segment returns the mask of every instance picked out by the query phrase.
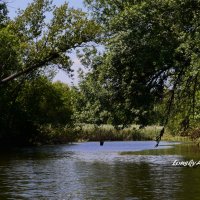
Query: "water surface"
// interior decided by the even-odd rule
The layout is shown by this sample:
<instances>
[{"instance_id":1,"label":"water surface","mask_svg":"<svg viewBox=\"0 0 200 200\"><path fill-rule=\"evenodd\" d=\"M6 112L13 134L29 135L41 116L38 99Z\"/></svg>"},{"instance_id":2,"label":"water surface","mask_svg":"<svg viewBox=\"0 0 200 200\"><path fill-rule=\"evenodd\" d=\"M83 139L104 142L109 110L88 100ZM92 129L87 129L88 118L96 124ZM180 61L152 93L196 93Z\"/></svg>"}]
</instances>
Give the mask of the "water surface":
<instances>
[{"instance_id":1,"label":"water surface","mask_svg":"<svg viewBox=\"0 0 200 200\"><path fill-rule=\"evenodd\" d=\"M52 200L59 199L70 199L79 200L92 199L96 200L103 199L119 200L154 199L181 199L185 200L192 199L200 199L200 168L180 167L172 166L173 160L188 160L190 159L199 160L199 150L190 146L176 146L175 148L173 143L162 142L160 147L152 151L156 142L105 142L103 147L95 142L79 143L68 145L52 146L6 150L1 150L0 157L0 199L48 199Z\"/></svg>"}]
</instances>

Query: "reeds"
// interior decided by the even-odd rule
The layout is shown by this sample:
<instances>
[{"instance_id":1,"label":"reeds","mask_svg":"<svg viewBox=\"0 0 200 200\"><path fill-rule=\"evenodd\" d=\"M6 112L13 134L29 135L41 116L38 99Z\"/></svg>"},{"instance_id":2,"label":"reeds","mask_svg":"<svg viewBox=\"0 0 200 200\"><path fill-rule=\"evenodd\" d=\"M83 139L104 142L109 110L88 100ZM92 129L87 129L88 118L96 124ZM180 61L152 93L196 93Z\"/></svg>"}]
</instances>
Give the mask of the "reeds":
<instances>
[{"instance_id":1,"label":"reeds","mask_svg":"<svg viewBox=\"0 0 200 200\"><path fill-rule=\"evenodd\" d=\"M102 140L113 141L127 141L132 140L136 141L149 140L155 140L155 138L158 134L162 127L160 126L148 126L144 128L140 129L139 130L139 126L135 125L130 126L130 127L118 130L116 129L111 125L105 125L97 126L90 124L81 124L79 129L78 137L80 141L98 141Z\"/></svg>"},{"instance_id":2,"label":"reeds","mask_svg":"<svg viewBox=\"0 0 200 200\"><path fill-rule=\"evenodd\" d=\"M156 125L152 126L148 126L140 129L138 125L132 125L127 128L122 129L118 130L114 126L110 125L103 125L99 126L91 124L79 124L72 127L53 127L50 125L40 126L39 134L35 135L30 143L38 145L43 144L59 144L72 142L93 141L142 141L155 140L156 136L160 133L162 126L158 126ZM166 130L162 139L164 141L190 141L189 137L178 136L174 136Z\"/></svg>"}]
</instances>

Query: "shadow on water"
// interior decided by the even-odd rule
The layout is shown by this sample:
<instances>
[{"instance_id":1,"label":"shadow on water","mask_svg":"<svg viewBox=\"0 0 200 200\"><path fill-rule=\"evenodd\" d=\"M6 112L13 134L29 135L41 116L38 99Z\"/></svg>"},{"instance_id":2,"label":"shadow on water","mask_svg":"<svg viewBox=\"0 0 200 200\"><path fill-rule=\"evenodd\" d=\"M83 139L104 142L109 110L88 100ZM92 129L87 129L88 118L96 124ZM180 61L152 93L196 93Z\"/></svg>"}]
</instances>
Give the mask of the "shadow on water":
<instances>
[{"instance_id":1,"label":"shadow on water","mask_svg":"<svg viewBox=\"0 0 200 200\"><path fill-rule=\"evenodd\" d=\"M93 142L70 145L53 146L33 148L16 149L0 153L0 199L59 199L72 199L76 200L109 199L123 200L150 199L165 199L174 200L179 199L183 200L192 199L199 199L200 193L199 189L200 183L200 172L199 168L180 167L172 166L173 160L180 160L199 159L199 150L190 145L175 145L174 148L166 148L167 146L163 146L158 149L150 150L151 145L153 148L152 142L105 142L103 147L98 144ZM167 143L162 144L167 145Z\"/></svg>"}]
</instances>

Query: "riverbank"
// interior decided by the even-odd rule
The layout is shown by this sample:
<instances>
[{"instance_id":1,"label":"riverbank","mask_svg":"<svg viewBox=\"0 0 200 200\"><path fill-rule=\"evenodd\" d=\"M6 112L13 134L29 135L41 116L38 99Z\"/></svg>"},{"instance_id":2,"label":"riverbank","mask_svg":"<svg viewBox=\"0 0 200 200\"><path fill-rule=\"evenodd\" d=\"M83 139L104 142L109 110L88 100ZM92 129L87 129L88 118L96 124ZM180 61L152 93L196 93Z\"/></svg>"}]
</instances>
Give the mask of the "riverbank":
<instances>
[{"instance_id":1,"label":"riverbank","mask_svg":"<svg viewBox=\"0 0 200 200\"><path fill-rule=\"evenodd\" d=\"M40 126L34 134L30 135L22 134L15 135L12 137L1 138L1 144L7 146L37 146L46 145L65 144L73 142L94 141L155 141L156 136L158 136L163 126L149 126L141 128L137 125L133 125L129 127L122 129L116 129L111 125L105 125L97 126L90 124L83 124L72 127L57 126L56 127L49 124L44 126ZM198 141L195 137L195 141L189 133L177 136L178 135L173 135L166 129L163 138L162 136L162 141L170 141L189 142ZM8 134L9 136L12 134ZM197 137L197 133L195 136Z\"/></svg>"},{"instance_id":2,"label":"riverbank","mask_svg":"<svg viewBox=\"0 0 200 200\"><path fill-rule=\"evenodd\" d=\"M87 125L82 125L77 129L78 133L77 135L78 137L77 139L80 141L98 141L102 140L106 141L144 141L155 140L156 136L158 136L162 128L162 126L156 126L158 125L152 126L147 126L143 128L139 128L139 126L137 125L131 125L130 127L118 130L116 129L111 125L105 125L97 126L89 124L85 124ZM186 136L175 136L173 135L166 129L164 136L163 135L162 140L169 141L191 141L190 137Z\"/></svg>"},{"instance_id":3,"label":"riverbank","mask_svg":"<svg viewBox=\"0 0 200 200\"><path fill-rule=\"evenodd\" d=\"M179 144L175 143L168 144L168 146L171 148L158 148L160 149L154 148L154 149L138 151L133 151L121 152L120 155L131 155L148 156L148 155L155 156L161 155L170 156L184 156L184 159L189 160L193 159L196 160L200 160L200 147L193 142L180 142ZM163 147L166 145L161 142L159 147Z\"/></svg>"}]
</instances>

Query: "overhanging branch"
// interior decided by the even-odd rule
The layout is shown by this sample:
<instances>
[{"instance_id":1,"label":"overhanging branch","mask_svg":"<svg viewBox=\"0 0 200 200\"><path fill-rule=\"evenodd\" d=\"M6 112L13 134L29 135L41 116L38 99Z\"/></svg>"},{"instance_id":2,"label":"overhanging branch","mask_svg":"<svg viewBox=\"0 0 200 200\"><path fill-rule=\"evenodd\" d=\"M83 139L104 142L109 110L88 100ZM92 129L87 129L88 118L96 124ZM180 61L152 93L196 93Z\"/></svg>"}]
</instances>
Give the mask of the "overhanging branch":
<instances>
[{"instance_id":1,"label":"overhanging branch","mask_svg":"<svg viewBox=\"0 0 200 200\"><path fill-rule=\"evenodd\" d=\"M4 84L11 81L12 80L21 76L22 75L27 74L39 68L44 66L45 65L49 62L59 57L59 54L56 52L51 53L46 59L45 59L38 62L37 62L31 66L27 67L23 70L20 71L5 78L1 80L0 81L0 85Z\"/></svg>"}]
</instances>

